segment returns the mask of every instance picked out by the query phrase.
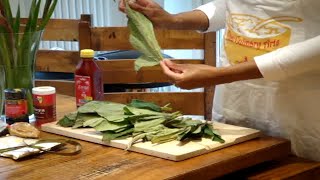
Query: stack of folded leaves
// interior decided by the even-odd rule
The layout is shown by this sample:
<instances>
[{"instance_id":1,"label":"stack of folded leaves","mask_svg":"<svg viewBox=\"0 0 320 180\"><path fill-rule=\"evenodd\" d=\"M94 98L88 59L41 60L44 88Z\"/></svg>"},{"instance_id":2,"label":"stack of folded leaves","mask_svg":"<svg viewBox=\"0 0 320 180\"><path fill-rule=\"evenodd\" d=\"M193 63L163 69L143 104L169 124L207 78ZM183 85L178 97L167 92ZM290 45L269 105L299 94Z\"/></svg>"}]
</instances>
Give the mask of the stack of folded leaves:
<instances>
[{"instance_id":1,"label":"stack of folded leaves","mask_svg":"<svg viewBox=\"0 0 320 180\"><path fill-rule=\"evenodd\" d=\"M91 127L103 134L103 141L110 141L116 139L122 139L132 137L131 141L128 146L129 149L132 144L138 141L150 141L153 143L163 143L175 140L181 141L191 139L206 137L224 144L224 141L219 134L213 127L211 123L184 117L180 112L168 112L172 109L168 105L161 107L153 103L141 101L142 100L132 100L132 102L128 105L104 101L105 102L96 101L92 101L79 108L78 111L68 114L58 122L59 126L76 128L87 127Z\"/></svg>"}]
</instances>

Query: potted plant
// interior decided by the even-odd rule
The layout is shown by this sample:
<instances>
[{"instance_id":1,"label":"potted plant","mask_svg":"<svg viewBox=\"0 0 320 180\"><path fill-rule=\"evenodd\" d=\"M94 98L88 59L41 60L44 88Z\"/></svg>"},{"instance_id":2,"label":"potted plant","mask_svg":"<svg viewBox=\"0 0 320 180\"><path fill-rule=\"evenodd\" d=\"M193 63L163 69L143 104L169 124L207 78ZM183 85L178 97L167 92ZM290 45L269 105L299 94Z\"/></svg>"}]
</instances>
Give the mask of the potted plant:
<instances>
[{"instance_id":1,"label":"potted plant","mask_svg":"<svg viewBox=\"0 0 320 180\"><path fill-rule=\"evenodd\" d=\"M33 111L31 91L34 85L34 77L36 53L38 49L42 34L54 10L58 0L32 0L27 20L21 18L21 8L19 4L16 13L12 12L12 1L6 0L1 0L0 3L0 66L3 66L5 70L5 88L24 88L28 90L27 97L28 95L28 105L29 113L30 115ZM40 12L44 12L41 15Z\"/></svg>"}]
</instances>

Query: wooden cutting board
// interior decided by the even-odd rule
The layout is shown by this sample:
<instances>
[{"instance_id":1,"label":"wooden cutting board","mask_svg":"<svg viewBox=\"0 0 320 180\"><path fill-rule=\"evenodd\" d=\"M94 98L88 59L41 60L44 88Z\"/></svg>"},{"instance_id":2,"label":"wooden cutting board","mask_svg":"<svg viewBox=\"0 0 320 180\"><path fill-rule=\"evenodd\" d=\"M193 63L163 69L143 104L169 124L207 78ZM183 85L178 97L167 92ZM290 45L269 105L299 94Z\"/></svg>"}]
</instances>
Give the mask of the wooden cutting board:
<instances>
[{"instance_id":1,"label":"wooden cutting board","mask_svg":"<svg viewBox=\"0 0 320 180\"><path fill-rule=\"evenodd\" d=\"M215 142L209 139L203 138L200 140L196 140L182 143L178 141L174 141L162 144L153 144L150 142L140 142L133 145L129 150L132 151L145 154L162 158L174 161L180 161L210 152L223 148L255 138L260 136L260 131L252 129L236 126L214 122L213 125L216 130L218 130L222 137L226 142L224 143ZM66 128L56 125L56 122L42 125L42 129L43 131L65 136L82 140L104 145L111 146L117 148L126 149L128 143L130 139L120 140L114 140L110 142L103 142L101 134L92 128L86 128L78 129Z\"/></svg>"}]
</instances>

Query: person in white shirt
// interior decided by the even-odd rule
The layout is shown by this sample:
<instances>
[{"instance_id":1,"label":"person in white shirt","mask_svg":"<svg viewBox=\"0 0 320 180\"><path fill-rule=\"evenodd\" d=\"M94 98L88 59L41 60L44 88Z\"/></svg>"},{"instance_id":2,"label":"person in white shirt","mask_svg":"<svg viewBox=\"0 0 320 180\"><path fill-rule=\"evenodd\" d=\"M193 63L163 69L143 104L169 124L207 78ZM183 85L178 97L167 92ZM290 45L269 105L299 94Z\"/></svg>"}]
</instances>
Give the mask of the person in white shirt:
<instances>
[{"instance_id":1,"label":"person in white shirt","mask_svg":"<svg viewBox=\"0 0 320 180\"><path fill-rule=\"evenodd\" d=\"M215 99L221 99L214 102L214 119L228 123L250 127L259 129L270 135L288 138L291 142L293 151L296 155L310 159L320 161L320 18L319 13L320 1L316 0L227 0L215 0L192 11L178 14L170 14L164 10L152 0L137 0L130 3L130 7L142 13L151 20L155 27L160 28L198 30L202 32L216 31L225 28L225 33L222 52L218 60L218 68L204 65L177 64L169 60L162 61L161 66L166 74L181 88L190 89L218 84ZM122 0L119 5L119 10L124 11L124 5Z\"/></svg>"}]
</instances>

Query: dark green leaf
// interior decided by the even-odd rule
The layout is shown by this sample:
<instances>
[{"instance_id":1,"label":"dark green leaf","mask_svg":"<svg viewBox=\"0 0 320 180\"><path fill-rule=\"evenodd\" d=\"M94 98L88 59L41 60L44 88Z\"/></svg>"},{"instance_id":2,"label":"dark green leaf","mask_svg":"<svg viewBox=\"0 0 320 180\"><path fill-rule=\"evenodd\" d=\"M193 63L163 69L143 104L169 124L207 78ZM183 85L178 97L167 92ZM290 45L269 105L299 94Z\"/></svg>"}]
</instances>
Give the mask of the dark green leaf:
<instances>
[{"instance_id":1,"label":"dark green leaf","mask_svg":"<svg viewBox=\"0 0 320 180\"><path fill-rule=\"evenodd\" d=\"M133 131L133 128L129 128L131 129L128 129L119 133L116 133L112 131L108 131L102 132L103 136L103 141L108 141L106 142L116 139L120 139L121 137L121 139L125 137L127 137L127 135L131 135Z\"/></svg>"},{"instance_id":2,"label":"dark green leaf","mask_svg":"<svg viewBox=\"0 0 320 180\"><path fill-rule=\"evenodd\" d=\"M75 122L75 121L70 119L65 116L63 118L57 122L57 124L63 127L70 127L74 126Z\"/></svg>"},{"instance_id":3,"label":"dark green leaf","mask_svg":"<svg viewBox=\"0 0 320 180\"><path fill-rule=\"evenodd\" d=\"M10 26L9 25L9 29L12 29L14 22L13 23L13 18L11 8L9 1L10 0L0 0L2 1L1 4L3 7L4 14L3 15L7 21Z\"/></svg>"},{"instance_id":4,"label":"dark green leaf","mask_svg":"<svg viewBox=\"0 0 320 180\"><path fill-rule=\"evenodd\" d=\"M141 109L129 106L125 106L124 109L127 113L128 111L127 115L147 115L145 114L152 115L163 115L163 113L158 112L146 109Z\"/></svg>"},{"instance_id":5,"label":"dark green leaf","mask_svg":"<svg viewBox=\"0 0 320 180\"><path fill-rule=\"evenodd\" d=\"M46 0L43 12L42 19L44 19L47 15L52 2L52 0Z\"/></svg>"},{"instance_id":6,"label":"dark green leaf","mask_svg":"<svg viewBox=\"0 0 320 180\"><path fill-rule=\"evenodd\" d=\"M37 31L38 21L38 20L40 9L41 4L42 0L38 0L38 3L37 1L36 6L34 10L32 10L34 11L29 13L33 13L32 15L32 19L29 19L30 23L31 21L30 28L30 32L32 32Z\"/></svg>"},{"instance_id":7,"label":"dark green leaf","mask_svg":"<svg viewBox=\"0 0 320 180\"><path fill-rule=\"evenodd\" d=\"M83 127L84 123L89 120L101 117L96 114L90 114L78 113L76 121L73 127L74 128L76 128Z\"/></svg>"},{"instance_id":8,"label":"dark green leaf","mask_svg":"<svg viewBox=\"0 0 320 180\"><path fill-rule=\"evenodd\" d=\"M53 2L50 7L48 12L43 14L45 14L45 16L43 18L41 23L38 29L39 30L43 30L47 24L53 13L55 8L58 1L59 0L53 0Z\"/></svg>"},{"instance_id":9,"label":"dark green leaf","mask_svg":"<svg viewBox=\"0 0 320 180\"><path fill-rule=\"evenodd\" d=\"M130 106L137 108L143 109L147 109L158 112L161 112L161 107L151 102L148 102L136 99L133 99L129 105Z\"/></svg>"}]
</instances>

